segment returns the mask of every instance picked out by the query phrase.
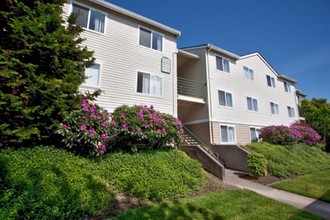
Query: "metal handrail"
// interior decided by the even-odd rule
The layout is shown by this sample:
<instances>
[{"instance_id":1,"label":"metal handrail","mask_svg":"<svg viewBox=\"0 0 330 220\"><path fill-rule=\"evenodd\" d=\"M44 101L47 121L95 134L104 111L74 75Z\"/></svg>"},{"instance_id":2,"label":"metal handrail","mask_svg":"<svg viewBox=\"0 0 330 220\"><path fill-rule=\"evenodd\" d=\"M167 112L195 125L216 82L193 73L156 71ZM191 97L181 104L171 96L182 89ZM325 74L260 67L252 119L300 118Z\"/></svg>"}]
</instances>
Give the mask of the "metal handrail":
<instances>
[{"instance_id":1,"label":"metal handrail","mask_svg":"<svg viewBox=\"0 0 330 220\"><path fill-rule=\"evenodd\" d=\"M206 85L203 83L193 80L180 77L177 77L178 89L178 94L181 95L189 96L199 98L203 98L203 100L206 96Z\"/></svg>"}]
</instances>

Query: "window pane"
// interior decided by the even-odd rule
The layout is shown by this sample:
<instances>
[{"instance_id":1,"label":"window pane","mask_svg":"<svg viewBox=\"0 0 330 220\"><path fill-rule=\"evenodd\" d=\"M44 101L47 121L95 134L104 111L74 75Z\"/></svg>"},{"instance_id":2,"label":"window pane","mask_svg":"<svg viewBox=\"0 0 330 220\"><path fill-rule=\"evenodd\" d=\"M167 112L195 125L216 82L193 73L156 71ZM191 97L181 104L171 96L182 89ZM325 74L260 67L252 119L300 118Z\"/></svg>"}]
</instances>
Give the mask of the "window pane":
<instances>
[{"instance_id":1,"label":"window pane","mask_svg":"<svg viewBox=\"0 0 330 220\"><path fill-rule=\"evenodd\" d=\"M223 91L218 91L219 105L224 106L226 106L225 97L225 92Z\"/></svg>"},{"instance_id":2,"label":"window pane","mask_svg":"<svg viewBox=\"0 0 330 220\"><path fill-rule=\"evenodd\" d=\"M271 78L271 83L272 85L270 86L275 87L275 80L272 76Z\"/></svg>"},{"instance_id":3,"label":"window pane","mask_svg":"<svg viewBox=\"0 0 330 220\"><path fill-rule=\"evenodd\" d=\"M216 61L217 69L224 71L222 70L224 70L223 67L223 61L221 60L224 60L220 57L216 57Z\"/></svg>"},{"instance_id":4,"label":"window pane","mask_svg":"<svg viewBox=\"0 0 330 220\"><path fill-rule=\"evenodd\" d=\"M85 72L85 77L86 75L87 79L85 79L85 85L92 86L99 86L99 78L100 68L100 64L96 64L91 67L86 69Z\"/></svg>"},{"instance_id":5,"label":"window pane","mask_svg":"<svg viewBox=\"0 0 330 220\"><path fill-rule=\"evenodd\" d=\"M270 86L271 86L271 78L268 74L267 76L267 85Z\"/></svg>"},{"instance_id":6,"label":"window pane","mask_svg":"<svg viewBox=\"0 0 330 220\"><path fill-rule=\"evenodd\" d=\"M140 28L140 35L139 44L143 46L145 46L150 48L151 46L151 31L150 31Z\"/></svg>"},{"instance_id":7,"label":"window pane","mask_svg":"<svg viewBox=\"0 0 330 220\"><path fill-rule=\"evenodd\" d=\"M229 61L227 59L223 59L223 66L224 70L223 68L224 71L229 73L230 72L229 67Z\"/></svg>"},{"instance_id":8,"label":"window pane","mask_svg":"<svg viewBox=\"0 0 330 220\"><path fill-rule=\"evenodd\" d=\"M157 76L151 76L150 87L150 94L160 96L162 95L162 78L161 78Z\"/></svg>"},{"instance_id":9,"label":"window pane","mask_svg":"<svg viewBox=\"0 0 330 220\"><path fill-rule=\"evenodd\" d=\"M253 99L253 105L254 111L258 111L258 103L256 99Z\"/></svg>"},{"instance_id":10,"label":"window pane","mask_svg":"<svg viewBox=\"0 0 330 220\"><path fill-rule=\"evenodd\" d=\"M252 142L254 142L256 139L256 129L254 128L250 128L250 137Z\"/></svg>"},{"instance_id":11,"label":"window pane","mask_svg":"<svg viewBox=\"0 0 330 220\"><path fill-rule=\"evenodd\" d=\"M232 97L231 93L226 93L226 103L228 107L233 107L232 98Z\"/></svg>"},{"instance_id":12,"label":"window pane","mask_svg":"<svg viewBox=\"0 0 330 220\"><path fill-rule=\"evenodd\" d=\"M76 24L82 27L87 28L88 17L89 9L78 5L73 4L73 6L72 13L77 14Z\"/></svg>"},{"instance_id":13,"label":"window pane","mask_svg":"<svg viewBox=\"0 0 330 220\"><path fill-rule=\"evenodd\" d=\"M221 142L228 142L228 139L227 126L221 126L221 130L220 128L221 132Z\"/></svg>"},{"instance_id":14,"label":"window pane","mask_svg":"<svg viewBox=\"0 0 330 220\"><path fill-rule=\"evenodd\" d=\"M150 75L148 74L143 73L143 79L142 83L143 81L142 85L143 84L142 88L142 92L148 94L150 94Z\"/></svg>"},{"instance_id":15,"label":"window pane","mask_svg":"<svg viewBox=\"0 0 330 220\"><path fill-rule=\"evenodd\" d=\"M249 97L247 97L247 102L248 110L252 110L251 111L253 110L252 103L252 99Z\"/></svg>"},{"instance_id":16,"label":"window pane","mask_svg":"<svg viewBox=\"0 0 330 220\"><path fill-rule=\"evenodd\" d=\"M152 48L156 50L162 51L162 35L153 32Z\"/></svg>"},{"instance_id":17,"label":"window pane","mask_svg":"<svg viewBox=\"0 0 330 220\"><path fill-rule=\"evenodd\" d=\"M235 132L234 127L228 127L228 141L234 143L235 141Z\"/></svg>"},{"instance_id":18,"label":"window pane","mask_svg":"<svg viewBox=\"0 0 330 220\"><path fill-rule=\"evenodd\" d=\"M254 72L251 68L249 71L249 78L250 80L254 80Z\"/></svg>"},{"instance_id":19,"label":"window pane","mask_svg":"<svg viewBox=\"0 0 330 220\"><path fill-rule=\"evenodd\" d=\"M138 72L140 73L138 73L137 88L137 92L142 93L143 89L143 73Z\"/></svg>"},{"instance_id":20,"label":"window pane","mask_svg":"<svg viewBox=\"0 0 330 220\"><path fill-rule=\"evenodd\" d=\"M105 19L105 15L99 12L91 10L91 15L89 25L89 29L94 30L99 32L104 33L104 27Z\"/></svg>"}]
</instances>

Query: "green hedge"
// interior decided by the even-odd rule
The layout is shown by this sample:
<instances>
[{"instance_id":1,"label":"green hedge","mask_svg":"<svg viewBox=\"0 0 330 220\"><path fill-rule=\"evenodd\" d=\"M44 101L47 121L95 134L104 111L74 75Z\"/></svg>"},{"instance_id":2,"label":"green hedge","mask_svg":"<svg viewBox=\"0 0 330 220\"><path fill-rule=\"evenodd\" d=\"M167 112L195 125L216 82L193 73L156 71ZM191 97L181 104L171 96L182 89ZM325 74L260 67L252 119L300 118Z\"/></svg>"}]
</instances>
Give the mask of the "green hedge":
<instances>
[{"instance_id":1,"label":"green hedge","mask_svg":"<svg viewBox=\"0 0 330 220\"><path fill-rule=\"evenodd\" d=\"M268 162L267 167L268 171L272 174L278 177L287 177L291 175L298 175L307 174L322 170L330 169L330 155L319 148L302 144L284 146L276 145L272 145L265 142L260 143L253 143L246 146L246 148L250 149L255 152L259 153L265 156Z\"/></svg>"}]
</instances>

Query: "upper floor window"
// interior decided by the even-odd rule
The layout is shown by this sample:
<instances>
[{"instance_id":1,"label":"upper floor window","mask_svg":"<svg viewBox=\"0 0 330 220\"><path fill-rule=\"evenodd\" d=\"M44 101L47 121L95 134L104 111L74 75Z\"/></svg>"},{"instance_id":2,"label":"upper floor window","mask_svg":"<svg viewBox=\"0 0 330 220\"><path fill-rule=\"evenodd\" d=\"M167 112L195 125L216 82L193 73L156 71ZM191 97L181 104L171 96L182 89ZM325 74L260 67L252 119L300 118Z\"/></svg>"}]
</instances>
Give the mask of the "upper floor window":
<instances>
[{"instance_id":1,"label":"upper floor window","mask_svg":"<svg viewBox=\"0 0 330 220\"><path fill-rule=\"evenodd\" d=\"M100 86L100 73L101 65L99 64L94 64L94 65L90 67L85 69L85 76L86 78L83 84L87 86L98 87Z\"/></svg>"},{"instance_id":2,"label":"upper floor window","mask_svg":"<svg viewBox=\"0 0 330 220\"><path fill-rule=\"evenodd\" d=\"M247 97L247 102L248 110L253 111L259 112L258 111L258 103L257 99L249 97Z\"/></svg>"},{"instance_id":3,"label":"upper floor window","mask_svg":"<svg viewBox=\"0 0 330 220\"><path fill-rule=\"evenodd\" d=\"M220 125L220 130L221 142L224 143L236 143L235 131L235 127L234 126L224 125Z\"/></svg>"},{"instance_id":4,"label":"upper floor window","mask_svg":"<svg viewBox=\"0 0 330 220\"><path fill-rule=\"evenodd\" d=\"M266 76L267 78L267 84L268 86L276 88L275 87L275 81L274 77L272 77L268 75Z\"/></svg>"},{"instance_id":5,"label":"upper floor window","mask_svg":"<svg viewBox=\"0 0 330 220\"><path fill-rule=\"evenodd\" d=\"M95 31L102 33L104 33L105 25L105 14L95 10L75 4L72 4L73 8L71 12L77 14L76 24L87 29Z\"/></svg>"},{"instance_id":6,"label":"upper floor window","mask_svg":"<svg viewBox=\"0 0 330 220\"><path fill-rule=\"evenodd\" d=\"M229 65L229 60L218 56L216 56L216 65L218 70L224 71L229 73L230 72Z\"/></svg>"},{"instance_id":7,"label":"upper floor window","mask_svg":"<svg viewBox=\"0 0 330 220\"><path fill-rule=\"evenodd\" d=\"M289 106L287 106L288 113L289 117L295 117L295 109L293 107Z\"/></svg>"},{"instance_id":8,"label":"upper floor window","mask_svg":"<svg viewBox=\"0 0 330 220\"><path fill-rule=\"evenodd\" d=\"M279 115L279 105L276 103L270 102L271 112L271 114L275 115Z\"/></svg>"},{"instance_id":9,"label":"upper floor window","mask_svg":"<svg viewBox=\"0 0 330 220\"><path fill-rule=\"evenodd\" d=\"M162 51L163 43L163 36L160 34L144 28L140 28L139 44L143 46L147 47L160 51Z\"/></svg>"},{"instance_id":10,"label":"upper floor window","mask_svg":"<svg viewBox=\"0 0 330 220\"><path fill-rule=\"evenodd\" d=\"M158 76L140 72L138 72L137 83L137 92L140 93L148 94L158 96L162 96L162 78Z\"/></svg>"},{"instance_id":11,"label":"upper floor window","mask_svg":"<svg viewBox=\"0 0 330 220\"><path fill-rule=\"evenodd\" d=\"M232 95L231 93L219 90L218 93L219 105L222 106L229 107L233 107Z\"/></svg>"},{"instance_id":12,"label":"upper floor window","mask_svg":"<svg viewBox=\"0 0 330 220\"><path fill-rule=\"evenodd\" d=\"M244 66L243 68L244 70L244 74L246 79L251 80L253 81L254 79L254 73L253 69L251 69L247 67Z\"/></svg>"},{"instance_id":13,"label":"upper floor window","mask_svg":"<svg viewBox=\"0 0 330 220\"><path fill-rule=\"evenodd\" d=\"M284 84L284 88L285 92L291 93L291 84L288 82L283 82Z\"/></svg>"}]
</instances>

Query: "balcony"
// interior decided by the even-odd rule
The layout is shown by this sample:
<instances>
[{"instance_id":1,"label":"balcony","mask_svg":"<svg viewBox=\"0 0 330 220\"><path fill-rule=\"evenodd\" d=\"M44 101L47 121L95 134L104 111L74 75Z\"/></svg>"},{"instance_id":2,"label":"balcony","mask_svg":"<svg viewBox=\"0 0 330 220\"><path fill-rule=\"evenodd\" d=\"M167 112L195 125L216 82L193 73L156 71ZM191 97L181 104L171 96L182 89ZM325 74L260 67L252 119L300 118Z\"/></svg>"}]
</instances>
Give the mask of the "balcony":
<instances>
[{"instance_id":1,"label":"balcony","mask_svg":"<svg viewBox=\"0 0 330 220\"><path fill-rule=\"evenodd\" d=\"M199 103L205 104L206 96L206 86L205 84L194 80L178 77L177 81L178 87L178 99L180 100Z\"/></svg>"}]
</instances>

